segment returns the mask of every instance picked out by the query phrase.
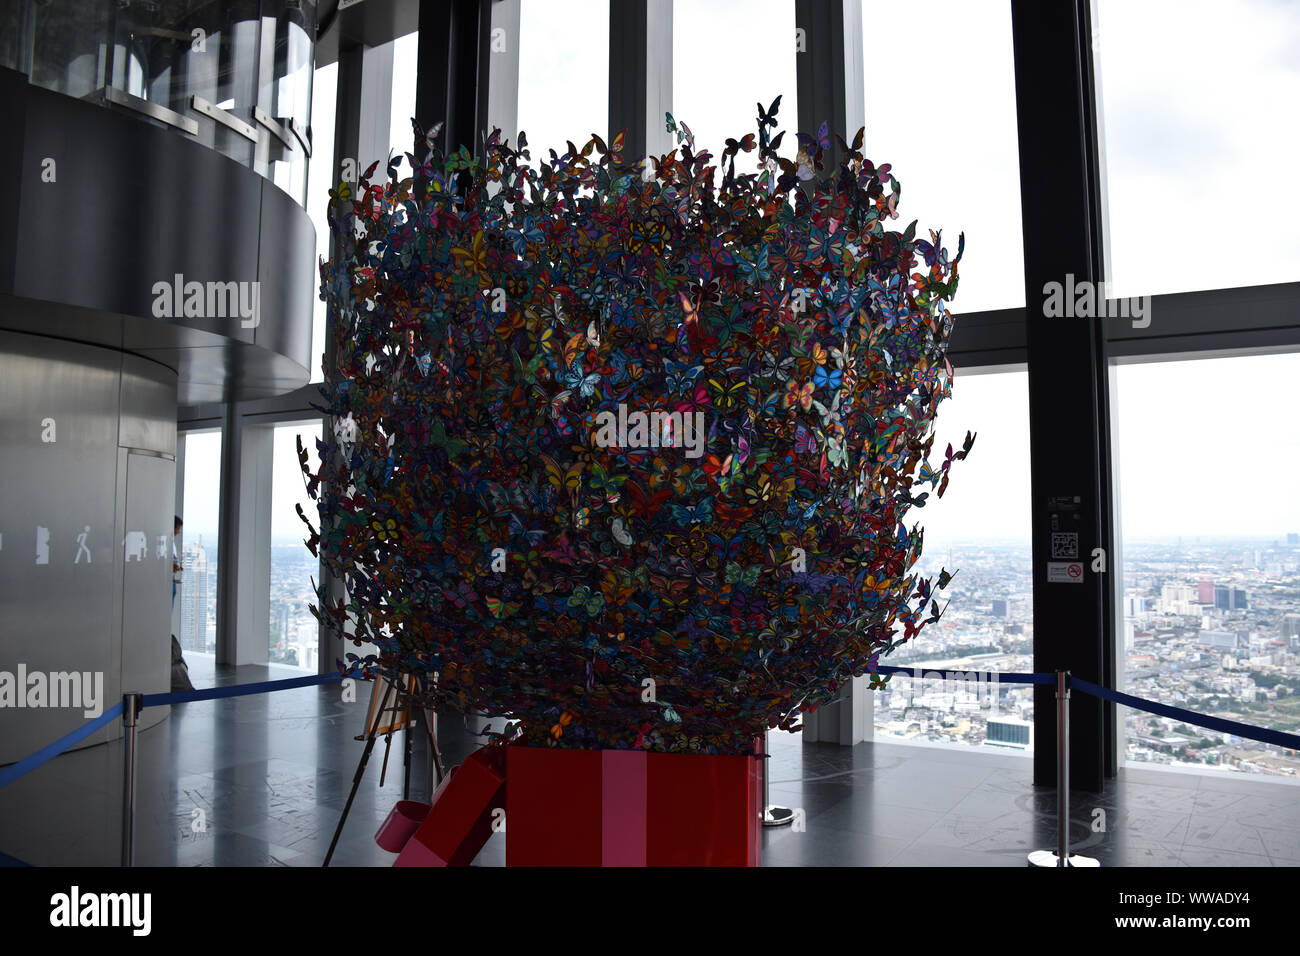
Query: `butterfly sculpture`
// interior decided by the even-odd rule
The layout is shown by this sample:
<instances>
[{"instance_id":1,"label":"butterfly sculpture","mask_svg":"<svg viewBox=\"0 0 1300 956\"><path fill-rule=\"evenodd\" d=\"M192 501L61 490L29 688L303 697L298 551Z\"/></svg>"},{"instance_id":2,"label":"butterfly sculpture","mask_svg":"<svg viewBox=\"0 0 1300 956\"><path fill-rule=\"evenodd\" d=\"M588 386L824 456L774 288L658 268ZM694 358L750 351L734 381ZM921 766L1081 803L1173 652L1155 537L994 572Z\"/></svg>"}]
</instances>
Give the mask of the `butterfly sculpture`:
<instances>
[{"instance_id":1,"label":"butterfly sculpture","mask_svg":"<svg viewBox=\"0 0 1300 956\"><path fill-rule=\"evenodd\" d=\"M683 121L665 117L677 148L642 162L626 154L624 134L542 152L493 130L476 150L442 148L439 128L424 133L422 160L400 156L329 192L335 257L321 266L321 294L334 315L333 376L320 406L335 425L315 461L298 455L319 518L306 541L336 577L348 582L348 604L321 591L312 612L331 630L377 653L348 661L378 675L429 673L420 703L510 717L509 732L536 746L740 753L767 727L797 727L800 712L831 699L845 679L875 671L880 657L938 619L947 570L936 583L907 574L921 553L921 529L902 526L903 515L945 492L953 464L970 453L974 436L936 461L929 458L935 413L953 383L946 353L964 238L950 258L937 231L917 241L912 227L897 232L899 185L889 166L867 160L862 130L849 145L823 126L785 146L778 98L758 107L757 127L708 152ZM736 175L736 158L757 151L759 173ZM646 700L647 680L672 696Z\"/></svg>"}]
</instances>

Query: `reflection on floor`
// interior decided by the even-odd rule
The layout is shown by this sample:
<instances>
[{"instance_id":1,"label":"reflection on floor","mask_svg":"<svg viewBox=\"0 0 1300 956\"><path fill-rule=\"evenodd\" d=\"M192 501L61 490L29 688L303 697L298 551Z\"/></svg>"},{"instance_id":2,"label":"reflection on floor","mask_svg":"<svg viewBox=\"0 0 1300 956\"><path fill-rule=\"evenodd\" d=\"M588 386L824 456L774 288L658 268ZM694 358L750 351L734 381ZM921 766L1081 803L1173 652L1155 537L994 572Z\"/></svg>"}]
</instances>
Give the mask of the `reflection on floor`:
<instances>
[{"instance_id":1,"label":"reflection on floor","mask_svg":"<svg viewBox=\"0 0 1300 956\"><path fill-rule=\"evenodd\" d=\"M360 704L344 704L336 685L176 706L169 720L140 734L135 860L141 866L319 866L343 807L363 745L352 739L362 728L367 687L360 685ZM806 824L800 833L788 828L764 832L764 865L1024 866L1029 850L1055 847L1054 793L1032 788L1030 759L1019 755L877 743L848 748L802 742L796 735L773 735L771 802L801 809ZM1300 791L1295 784L1128 768L1101 796L1075 794L1072 809L1073 847L1112 866L1300 866ZM116 742L63 756L0 791L0 853L37 865L118 865L122 747ZM402 792L401 740L395 736L385 787L379 788L382 742L376 748L334 858L334 865L389 865L394 857L375 846L372 834ZM197 687L297 676L280 668L222 668L219 677L200 658L190 663ZM474 740L443 727L447 760L457 762ZM502 865L505 835L498 835L481 852L477 865ZM427 793L427 771L418 746L412 777L413 799Z\"/></svg>"}]
</instances>

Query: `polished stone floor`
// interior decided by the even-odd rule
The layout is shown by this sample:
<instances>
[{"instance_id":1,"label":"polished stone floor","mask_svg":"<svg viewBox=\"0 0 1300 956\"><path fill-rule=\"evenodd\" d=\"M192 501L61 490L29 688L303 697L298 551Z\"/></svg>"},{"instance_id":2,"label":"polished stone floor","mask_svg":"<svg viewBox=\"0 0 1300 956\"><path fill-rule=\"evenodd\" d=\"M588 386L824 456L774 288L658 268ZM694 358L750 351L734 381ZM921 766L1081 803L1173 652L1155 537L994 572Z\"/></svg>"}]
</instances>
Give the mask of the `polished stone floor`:
<instances>
[{"instance_id":1,"label":"polished stone floor","mask_svg":"<svg viewBox=\"0 0 1300 956\"><path fill-rule=\"evenodd\" d=\"M319 866L343 807L363 745L352 739L363 728L366 685L358 703L342 703L337 685L176 706L169 720L139 734L136 865L172 866ZM1023 866L1029 850L1055 847L1055 793L1032 788L1030 759L1022 755L870 742L850 748L804 743L797 735L773 735L771 801L802 810L803 828L765 831L763 861L768 866ZM1071 808L1073 847L1111 866L1300 866L1300 785L1275 781L1127 768L1100 796L1076 794ZM64 755L0 791L0 864L6 856L35 865L117 865L120 849L122 746L118 742ZM376 748L334 858L334 865L389 865L394 857L374 844L373 833L401 793L401 737L395 737L385 787L379 787L382 744ZM211 663L190 661L197 687L297 676L276 668L246 667L214 674ZM476 860L479 865L502 865L505 835L493 837ZM473 739L443 727L448 760L457 761ZM423 797L428 773L417 748L412 797Z\"/></svg>"}]
</instances>

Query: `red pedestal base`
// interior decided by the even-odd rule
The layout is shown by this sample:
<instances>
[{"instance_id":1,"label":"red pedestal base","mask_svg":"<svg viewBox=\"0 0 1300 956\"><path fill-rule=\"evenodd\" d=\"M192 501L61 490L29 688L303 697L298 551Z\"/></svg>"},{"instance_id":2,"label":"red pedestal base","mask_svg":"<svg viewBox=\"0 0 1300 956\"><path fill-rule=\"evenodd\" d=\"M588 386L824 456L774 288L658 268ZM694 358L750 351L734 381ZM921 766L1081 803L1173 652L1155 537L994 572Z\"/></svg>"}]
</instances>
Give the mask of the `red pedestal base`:
<instances>
[{"instance_id":1,"label":"red pedestal base","mask_svg":"<svg viewBox=\"0 0 1300 956\"><path fill-rule=\"evenodd\" d=\"M675 865L754 866L759 864L762 804L761 767L756 757L648 753L641 751L588 751L510 746L505 749L508 775L506 861L511 866L546 865L610 866Z\"/></svg>"},{"instance_id":2,"label":"red pedestal base","mask_svg":"<svg viewBox=\"0 0 1300 956\"><path fill-rule=\"evenodd\" d=\"M446 777L429 806L400 801L375 837L382 847L399 854L394 866L468 866L488 839L504 806L508 866L758 866L763 814L762 771L759 757L647 753L643 751L549 749L513 746L481 748Z\"/></svg>"}]
</instances>

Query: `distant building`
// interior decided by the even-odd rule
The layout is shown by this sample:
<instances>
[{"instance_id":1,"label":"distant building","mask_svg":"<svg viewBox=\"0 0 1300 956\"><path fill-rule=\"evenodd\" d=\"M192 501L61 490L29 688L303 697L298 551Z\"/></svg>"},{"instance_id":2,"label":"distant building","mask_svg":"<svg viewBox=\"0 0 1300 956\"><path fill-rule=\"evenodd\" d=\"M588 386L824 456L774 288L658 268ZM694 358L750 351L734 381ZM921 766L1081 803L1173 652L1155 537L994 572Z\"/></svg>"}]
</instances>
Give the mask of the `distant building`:
<instances>
[{"instance_id":1,"label":"distant building","mask_svg":"<svg viewBox=\"0 0 1300 956\"><path fill-rule=\"evenodd\" d=\"M995 599L992 601L991 616L996 617L1003 618L1007 617L1008 609L1008 604L1006 600L1000 599Z\"/></svg>"},{"instance_id":2,"label":"distant building","mask_svg":"<svg viewBox=\"0 0 1300 956\"><path fill-rule=\"evenodd\" d=\"M985 746L1019 750L1027 750L1032 744L1032 723L1012 717L1003 717L996 719L990 719L987 723Z\"/></svg>"},{"instance_id":3,"label":"distant building","mask_svg":"<svg viewBox=\"0 0 1300 956\"><path fill-rule=\"evenodd\" d=\"M1214 586L1214 602L1216 609L1225 610L1243 610L1248 608L1245 591L1227 586Z\"/></svg>"},{"instance_id":4,"label":"distant building","mask_svg":"<svg viewBox=\"0 0 1300 956\"><path fill-rule=\"evenodd\" d=\"M1197 589L1197 602L1201 604L1215 604L1215 587L1212 581L1207 579L1203 579L1198 582Z\"/></svg>"},{"instance_id":5,"label":"distant building","mask_svg":"<svg viewBox=\"0 0 1300 956\"><path fill-rule=\"evenodd\" d=\"M184 551L182 577L180 593L181 607L181 633L176 636L183 649L207 654L208 606L208 562L200 534L196 543Z\"/></svg>"},{"instance_id":6,"label":"distant building","mask_svg":"<svg viewBox=\"0 0 1300 956\"><path fill-rule=\"evenodd\" d=\"M1192 606L1195 602L1193 590L1190 585L1179 583L1170 583L1163 585L1161 595L1161 609L1165 614L1185 616L1195 613L1199 614L1199 609L1193 611Z\"/></svg>"},{"instance_id":7,"label":"distant building","mask_svg":"<svg viewBox=\"0 0 1300 956\"><path fill-rule=\"evenodd\" d=\"M1216 650L1236 650L1239 645L1239 637L1235 632L1220 630L1201 630L1196 633L1196 643L1200 646Z\"/></svg>"}]
</instances>

